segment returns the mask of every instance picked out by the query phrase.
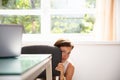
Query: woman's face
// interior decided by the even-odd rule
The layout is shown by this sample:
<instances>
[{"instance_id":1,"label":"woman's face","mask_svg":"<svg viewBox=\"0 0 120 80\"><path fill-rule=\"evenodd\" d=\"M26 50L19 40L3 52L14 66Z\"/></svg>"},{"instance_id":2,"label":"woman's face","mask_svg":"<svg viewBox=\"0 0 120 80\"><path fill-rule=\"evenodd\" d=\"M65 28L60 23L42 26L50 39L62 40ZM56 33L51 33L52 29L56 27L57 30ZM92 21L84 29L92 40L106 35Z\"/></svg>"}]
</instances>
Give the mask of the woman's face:
<instances>
[{"instance_id":1,"label":"woman's face","mask_svg":"<svg viewBox=\"0 0 120 80\"><path fill-rule=\"evenodd\" d=\"M62 46L61 45L60 49L62 52L62 62L66 61L68 59L70 52L71 54L72 47Z\"/></svg>"}]
</instances>

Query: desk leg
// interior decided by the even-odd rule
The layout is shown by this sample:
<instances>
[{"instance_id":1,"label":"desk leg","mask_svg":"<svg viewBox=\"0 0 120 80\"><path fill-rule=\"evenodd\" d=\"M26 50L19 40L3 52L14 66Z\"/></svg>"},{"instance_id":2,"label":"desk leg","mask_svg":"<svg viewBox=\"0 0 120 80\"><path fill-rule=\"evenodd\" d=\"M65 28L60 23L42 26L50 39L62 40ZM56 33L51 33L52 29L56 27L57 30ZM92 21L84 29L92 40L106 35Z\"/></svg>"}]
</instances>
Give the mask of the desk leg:
<instances>
[{"instance_id":1,"label":"desk leg","mask_svg":"<svg viewBox=\"0 0 120 80\"><path fill-rule=\"evenodd\" d=\"M49 64L46 69L46 72L47 80L52 80L52 64L50 59Z\"/></svg>"}]
</instances>

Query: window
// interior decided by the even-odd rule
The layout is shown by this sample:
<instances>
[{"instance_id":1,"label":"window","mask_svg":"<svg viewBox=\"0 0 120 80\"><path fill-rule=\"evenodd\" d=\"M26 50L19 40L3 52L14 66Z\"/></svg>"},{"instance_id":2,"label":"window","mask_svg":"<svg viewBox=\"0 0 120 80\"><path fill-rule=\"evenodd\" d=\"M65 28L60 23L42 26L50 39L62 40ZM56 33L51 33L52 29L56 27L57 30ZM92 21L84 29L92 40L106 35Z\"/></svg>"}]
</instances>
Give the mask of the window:
<instances>
[{"instance_id":1,"label":"window","mask_svg":"<svg viewBox=\"0 0 120 80\"><path fill-rule=\"evenodd\" d=\"M24 40L28 39L29 40L55 40L62 37L68 38L76 40L81 40L85 41L90 40L95 40L94 35L94 30L95 26L94 26L96 19L96 0L11 0L0 0L0 23L9 24L23 24L24 26L25 33L24 38Z\"/></svg>"},{"instance_id":2,"label":"window","mask_svg":"<svg viewBox=\"0 0 120 80\"><path fill-rule=\"evenodd\" d=\"M95 0L52 0L51 5L51 7L53 11L52 11L53 13L51 17L51 29L52 33L72 33L87 34L91 33L93 31L93 27L95 22L95 13L94 15L95 9ZM91 12L92 11L94 12Z\"/></svg>"},{"instance_id":3,"label":"window","mask_svg":"<svg viewBox=\"0 0 120 80\"><path fill-rule=\"evenodd\" d=\"M0 19L0 23L5 24L20 24L24 25L24 27L25 33L30 34L34 34L39 33L41 32L40 28L41 30L40 19L41 21L40 16L39 14L38 16L38 11L34 9L40 9L40 0L11 0L13 1L9 0L0 0L1 4L0 5L1 12Z\"/></svg>"}]
</instances>

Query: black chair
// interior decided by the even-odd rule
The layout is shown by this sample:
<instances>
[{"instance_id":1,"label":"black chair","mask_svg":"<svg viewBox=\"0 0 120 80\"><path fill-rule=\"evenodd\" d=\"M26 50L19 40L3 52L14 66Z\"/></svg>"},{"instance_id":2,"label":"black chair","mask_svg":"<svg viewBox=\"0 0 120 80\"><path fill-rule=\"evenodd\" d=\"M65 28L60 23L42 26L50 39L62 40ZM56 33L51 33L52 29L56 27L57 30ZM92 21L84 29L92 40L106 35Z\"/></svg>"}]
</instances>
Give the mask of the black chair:
<instances>
[{"instance_id":1,"label":"black chair","mask_svg":"<svg viewBox=\"0 0 120 80\"><path fill-rule=\"evenodd\" d=\"M26 46L22 47L22 49L21 53L24 54L52 54L52 75L53 77L58 76L61 74L59 72L55 70L55 68L60 61L61 63L61 57L62 55L60 49L54 46L44 45L29 45L31 46ZM42 78L46 79L46 70L42 72L37 78Z\"/></svg>"}]
</instances>

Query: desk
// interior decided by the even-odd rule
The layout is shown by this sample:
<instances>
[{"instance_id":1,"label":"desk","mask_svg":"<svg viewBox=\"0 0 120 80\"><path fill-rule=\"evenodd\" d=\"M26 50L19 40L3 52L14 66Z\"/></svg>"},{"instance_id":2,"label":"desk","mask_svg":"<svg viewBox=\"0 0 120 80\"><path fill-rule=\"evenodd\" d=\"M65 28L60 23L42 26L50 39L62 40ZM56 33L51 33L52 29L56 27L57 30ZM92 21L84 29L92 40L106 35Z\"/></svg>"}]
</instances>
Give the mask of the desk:
<instances>
[{"instance_id":1,"label":"desk","mask_svg":"<svg viewBox=\"0 0 120 80\"><path fill-rule=\"evenodd\" d=\"M14 58L3 58L1 59L0 57L0 80L33 80L42 72L46 69L46 72L47 80L52 80L52 71L51 58L52 58L51 54L32 54L34 55L29 54L25 54L18 57Z\"/></svg>"}]
</instances>

